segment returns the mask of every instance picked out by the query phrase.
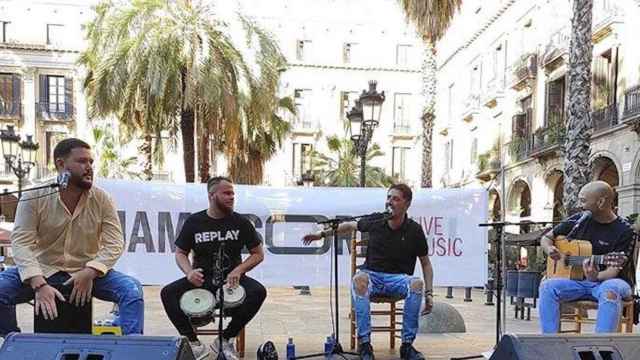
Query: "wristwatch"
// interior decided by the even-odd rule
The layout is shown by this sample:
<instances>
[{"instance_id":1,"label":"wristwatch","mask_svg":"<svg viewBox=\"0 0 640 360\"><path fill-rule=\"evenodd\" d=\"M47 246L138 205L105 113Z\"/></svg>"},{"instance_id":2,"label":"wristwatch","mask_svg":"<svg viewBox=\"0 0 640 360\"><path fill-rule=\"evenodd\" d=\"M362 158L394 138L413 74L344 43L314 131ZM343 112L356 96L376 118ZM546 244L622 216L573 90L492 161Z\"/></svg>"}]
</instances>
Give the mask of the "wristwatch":
<instances>
[{"instance_id":1,"label":"wristwatch","mask_svg":"<svg viewBox=\"0 0 640 360\"><path fill-rule=\"evenodd\" d=\"M33 288L33 291L36 292L45 286L49 284L46 282L44 282L40 284Z\"/></svg>"}]
</instances>

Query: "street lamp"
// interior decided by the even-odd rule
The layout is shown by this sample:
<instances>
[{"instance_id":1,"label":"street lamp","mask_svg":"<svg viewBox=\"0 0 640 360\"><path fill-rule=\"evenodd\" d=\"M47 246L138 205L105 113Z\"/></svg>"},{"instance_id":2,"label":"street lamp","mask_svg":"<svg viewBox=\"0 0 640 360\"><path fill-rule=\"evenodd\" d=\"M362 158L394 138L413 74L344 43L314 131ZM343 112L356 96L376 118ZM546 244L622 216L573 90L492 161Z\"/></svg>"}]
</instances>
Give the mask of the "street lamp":
<instances>
[{"instance_id":1,"label":"street lamp","mask_svg":"<svg viewBox=\"0 0 640 360\"><path fill-rule=\"evenodd\" d=\"M8 125L6 129L0 130L0 141L5 162L11 169L18 179L18 197L20 199L23 185L23 181L28 175L32 167L36 166L36 156L39 145L33 141L32 135L26 135L26 140L20 141L20 135L14 131L14 125Z\"/></svg>"},{"instance_id":2,"label":"street lamp","mask_svg":"<svg viewBox=\"0 0 640 360\"><path fill-rule=\"evenodd\" d=\"M366 156L368 145L372 138L373 132L380 122L381 110L381 106L385 99L384 91L379 94L376 89L377 81L369 81L369 87L368 92L364 90L356 102L354 106L346 115L350 123L351 137L357 155L361 158L360 175L360 186L365 188L365 180Z\"/></svg>"}]
</instances>

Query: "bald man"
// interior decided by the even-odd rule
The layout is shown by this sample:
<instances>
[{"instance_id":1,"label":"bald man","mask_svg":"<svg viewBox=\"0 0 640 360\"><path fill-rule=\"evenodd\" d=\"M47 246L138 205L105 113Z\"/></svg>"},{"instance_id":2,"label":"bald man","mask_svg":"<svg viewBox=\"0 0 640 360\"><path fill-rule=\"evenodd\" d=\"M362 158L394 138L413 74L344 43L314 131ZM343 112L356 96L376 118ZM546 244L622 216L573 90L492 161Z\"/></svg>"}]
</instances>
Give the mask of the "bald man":
<instances>
[{"instance_id":1,"label":"bald man","mask_svg":"<svg viewBox=\"0 0 640 360\"><path fill-rule=\"evenodd\" d=\"M593 255L599 255L615 252L624 252L628 258L622 268L598 266L593 264L590 259L585 261L583 265L585 279L580 281L557 278L545 280L540 287L539 315L542 333L557 333L559 329L560 304L565 301L584 300L598 301L598 310L595 331L599 333L613 332L617 330L620 313L622 309L622 299L630 297L635 283L635 271L631 260L635 242L633 230L625 220L615 214L613 210L614 190L604 181L595 181L584 185L579 194L580 206L585 212L575 214L556 226L552 232L552 237L544 236L541 240L541 247L554 260L560 260L563 256L554 245L554 237L561 235L571 235L569 239L577 239L591 241Z\"/></svg>"}]
</instances>

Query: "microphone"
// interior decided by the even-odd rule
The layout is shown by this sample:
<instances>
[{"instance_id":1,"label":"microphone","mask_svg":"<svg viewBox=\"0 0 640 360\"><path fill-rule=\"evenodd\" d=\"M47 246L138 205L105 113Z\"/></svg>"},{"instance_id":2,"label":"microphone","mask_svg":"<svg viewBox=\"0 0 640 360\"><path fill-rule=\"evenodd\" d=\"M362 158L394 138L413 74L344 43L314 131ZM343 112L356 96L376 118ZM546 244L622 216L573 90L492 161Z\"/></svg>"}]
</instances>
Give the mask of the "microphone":
<instances>
[{"instance_id":1,"label":"microphone","mask_svg":"<svg viewBox=\"0 0 640 360\"><path fill-rule=\"evenodd\" d=\"M389 203L385 203L385 211L382 213L383 215L384 220L389 220L393 215L391 208Z\"/></svg>"},{"instance_id":2,"label":"microphone","mask_svg":"<svg viewBox=\"0 0 640 360\"><path fill-rule=\"evenodd\" d=\"M65 170L63 172L58 175L56 182L58 187L62 190L66 189L68 186L69 181L71 175L69 171Z\"/></svg>"},{"instance_id":3,"label":"microphone","mask_svg":"<svg viewBox=\"0 0 640 360\"><path fill-rule=\"evenodd\" d=\"M580 225L592 217L592 212L589 210L584 210L581 216L571 230L567 235L566 238L570 240L571 237L579 227Z\"/></svg>"}]
</instances>

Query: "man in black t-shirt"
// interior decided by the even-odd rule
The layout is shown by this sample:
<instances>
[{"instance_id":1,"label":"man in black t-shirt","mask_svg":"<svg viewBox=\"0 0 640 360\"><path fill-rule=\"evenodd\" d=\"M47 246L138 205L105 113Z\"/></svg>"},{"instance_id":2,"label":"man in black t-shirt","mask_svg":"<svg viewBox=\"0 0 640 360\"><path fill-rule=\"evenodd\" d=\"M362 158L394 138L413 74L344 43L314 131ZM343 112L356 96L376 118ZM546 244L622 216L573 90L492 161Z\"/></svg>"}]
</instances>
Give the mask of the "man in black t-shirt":
<instances>
[{"instance_id":1,"label":"man in black t-shirt","mask_svg":"<svg viewBox=\"0 0 640 360\"><path fill-rule=\"evenodd\" d=\"M346 222L339 225L337 232L343 234L357 231L369 233L365 265L353 278L352 298L355 310L360 355L363 360L374 360L374 355L370 340L371 327L370 310L370 297L378 295L397 296L405 299L403 312L402 343L400 354L402 359L424 359L423 355L412 346L418 329L420 315L429 313L433 305L432 289L433 271L428 255L428 246L422 227L406 215L412 199L412 191L406 184L397 184L390 187L387 194L387 206L391 211L391 215L377 214L364 218L357 222ZM330 230L317 233L304 235L303 242L307 244L330 235ZM420 259L424 279L413 276L416 259ZM424 290L425 304L424 310L420 311Z\"/></svg>"},{"instance_id":2,"label":"man in black t-shirt","mask_svg":"<svg viewBox=\"0 0 640 360\"><path fill-rule=\"evenodd\" d=\"M164 287L161 292L162 301L167 315L180 334L188 338L196 359L206 358L210 352L199 340L188 318L180 307L179 302L182 295L189 290L202 287L217 294L213 281L218 271L222 271L228 285L232 288L243 287L247 296L240 306L224 310L231 315L231 320L221 336L223 341L222 350L227 360L233 360L238 358L230 338L236 337L244 326L253 318L266 298L266 289L257 281L244 275L264 260L264 251L259 237L252 223L234 211L234 189L230 179L223 177L214 177L207 182L209 205L208 209L190 215L185 222L176 241L176 263L186 276ZM224 255L222 264L217 264L218 252L221 242L224 242ZM210 349L215 359L219 348L219 340L215 340ZM251 255L242 261L241 250L246 247ZM189 259L189 253L193 253L193 265Z\"/></svg>"},{"instance_id":3,"label":"man in black t-shirt","mask_svg":"<svg viewBox=\"0 0 640 360\"><path fill-rule=\"evenodd\" d=\"M539 314L542 333L558 333L561 302L583 299L599 301L595 332L616 332L622 307L622 299L631 297L631 290L635 284L635 273L634 262L632 258L636 240L632 229L628 223L613 212L612 207L614 196L613 189L604 181L594 181L584 186L580 191L579 199L584 212L573 215L553 229L552 236L544 236L541 240L541 245L545 252L555 261L562 261L563 255L554 245L553 237L564 235L570 240L575 239L585 240L591 242L593 255L601 255L613 252L623 252L627 257L627 261L620 267L607 267L594 265L591 259L586 260L583 265L585 279L580 281L560 278L547 279L540 285L540 301Z\"/></svg>"}]
</instances>

